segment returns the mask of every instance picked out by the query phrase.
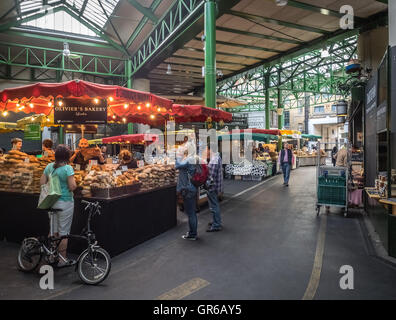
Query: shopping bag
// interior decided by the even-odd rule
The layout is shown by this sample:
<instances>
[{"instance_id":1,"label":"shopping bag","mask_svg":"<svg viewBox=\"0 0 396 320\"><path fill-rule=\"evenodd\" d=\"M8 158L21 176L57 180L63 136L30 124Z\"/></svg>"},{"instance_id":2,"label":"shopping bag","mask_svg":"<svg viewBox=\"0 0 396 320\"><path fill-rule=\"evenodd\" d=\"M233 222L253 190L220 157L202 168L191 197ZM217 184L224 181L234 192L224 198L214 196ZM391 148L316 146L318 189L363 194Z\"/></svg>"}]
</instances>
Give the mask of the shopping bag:
<instances>
[{"instance_id":1,"label":"shopping bag","mask_svg":"<svg viewBox=\"0 0 396 320\"><path fill-rule=\"evenodd\" d=\"M61 196L61 189L59 177L57 175L53 175L56 169L52 171L52 172L48 177L48 182L45 184L41 186L41 190L38 204L38 208L41 209L48 209L52 207L58 200Z\"/></svg>"}]
</instances>

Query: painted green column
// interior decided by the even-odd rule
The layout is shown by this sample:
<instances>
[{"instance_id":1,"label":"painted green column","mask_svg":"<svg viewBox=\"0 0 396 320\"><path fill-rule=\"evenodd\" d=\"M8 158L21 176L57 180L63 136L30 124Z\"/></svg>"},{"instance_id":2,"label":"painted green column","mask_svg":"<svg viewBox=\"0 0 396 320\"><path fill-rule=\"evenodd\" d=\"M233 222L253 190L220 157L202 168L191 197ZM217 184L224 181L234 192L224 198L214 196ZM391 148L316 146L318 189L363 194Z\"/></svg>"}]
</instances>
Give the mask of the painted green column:
<instances>
[{"instance_id":1,"label":"painted green column","mask_svg":"<svg viewBox=\"0 0 396 320\"><path fill-rule=\"evenodd\" d=\"M205 8L204 12L205 18L205 80L205 105L212 108L216 107L216 4L215 0L205 0Z\"/></svg>"},{"instance_id":2,"label":"painted green column","mask_svg":"<svg viewBox=\"0 0 396 320\"><path fill-rule=\"evenodd\" d=\"M127 80L127 88L132 88L132 80L131 76L132 72L132 62L129 58L125 63L126 63L125 68L125 73ZM128 123L128 134L133 134L133 123Z\"/></svg>"},{"instance_id":3,"label":"painted green column","mask_svg":"<svg viewBox=\"0 0 396 320\"><path fill-rule=\"evenodd\" d=\"M265 91L265 127L266 129L270 129L270 105L269 88L269 74L268 74L266 75L265 76L265 84L266 88Z\"/></svg>"},{"instance_id":4,"label":"painted green column","mask_svg":"<svg viewBox=\"0 0 396 320\"><path fill-rule=\"evenodd\" d=\"M59 144L64 144L64 130L63 126L59 126Z\"/></svg>"},{"instance_id":5,"label":"painted green column","mask_svg":"<svg viewBox=\"0 0 396 320\"><path fill-rule=\"evenodd\" d=\"M278 129L283 129L284 123L284 115L282 112L282 115L278 115ZM277 108L283 108L282 103L282 94L280 89L278 89L278 93L277 97L278 101Z\"/></svg>"}]
</instances>

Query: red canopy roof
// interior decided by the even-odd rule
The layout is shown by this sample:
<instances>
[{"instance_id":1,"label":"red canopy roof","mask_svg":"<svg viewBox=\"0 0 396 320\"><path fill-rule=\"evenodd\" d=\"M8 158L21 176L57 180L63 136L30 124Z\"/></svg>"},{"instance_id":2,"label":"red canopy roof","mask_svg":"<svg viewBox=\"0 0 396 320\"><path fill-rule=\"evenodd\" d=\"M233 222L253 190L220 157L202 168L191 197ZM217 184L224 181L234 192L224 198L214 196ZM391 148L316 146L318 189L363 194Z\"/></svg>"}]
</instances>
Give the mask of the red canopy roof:
<instances>
[{"instance_id":1,"label":"red canopy roof","mask_svg":"<svg viewBox=\"0 0 396 320\"><path fill-rule=\"evenodd\" d=\"M5 89L0 92L0 111L5 109L9 111L22 111L28 113L32 112L37 113L43 113L47 115L52 111L54 105L49 105L50 99L62 97L64 98L71 97L108 99L108 105L110 110L114 107L128 105L144 105L149 104L149 108L159 108L170 109L172 106L172 101L146 92L138 91L119 86L107 85L93 83L81 80L73 80L68 82L58 83L39 83L13 88Z\"/></svg>"},{"instance_id":2,"label":"red canopy roof","mask_svg":"<svg viewBox=\"0 0 396 320\"><path fill-rule=\"evenodd\" d=\"M154 134L130 134L126 135L123 135L110 137L102 138L102 142L106 144L109 143L122 142L134 144L135 143L143 143L146 141L154 141L158 139L158 135Z\"/></svg>"},{"instance_id":3,"label":"red canopy roof","mask_svg":"<svg viewBox=\"0 0 396 320\"><path fill-rule=\"evenodd\" d=\"M230 122L232 121L232 114L223 110L211 108L199 105L185 105L173 104L171 109L167 109L167 110L159 108L153 110L144 106L133 106L126 109L122 106L114 107L111 110L112 114L108 118L109 121L120 121L125 119L125 122L143 123L153 125L159 125L164 124L165 120L169 120L172 116L177 123L194 122L205 122L211 116L212 121L219 122L219 121Z\"/></svg>"}]
</instances>

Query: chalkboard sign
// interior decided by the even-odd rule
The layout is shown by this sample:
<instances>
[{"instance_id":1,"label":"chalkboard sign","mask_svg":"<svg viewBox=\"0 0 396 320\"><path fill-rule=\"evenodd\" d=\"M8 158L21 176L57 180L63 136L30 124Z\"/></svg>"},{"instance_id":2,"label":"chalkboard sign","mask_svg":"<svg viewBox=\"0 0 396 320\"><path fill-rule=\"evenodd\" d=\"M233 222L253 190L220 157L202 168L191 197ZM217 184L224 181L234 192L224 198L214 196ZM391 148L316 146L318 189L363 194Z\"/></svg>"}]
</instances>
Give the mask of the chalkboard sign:
<instances>
[{"instance_id":1,"label":"chalkboard sign","mask_svg":"<svg viewBox=\"0 0 396 320\"><path fill-rule=\"evenodd\" d=\"M374 186L375 181L377 173L377 158L376 160L377 151L377 100L378 80L377 73L373 71L373 76L368 82L366 87L365 96L366 96L365 103L365 145L364 149L365 153L364 157L365 161L366 181L366 186Z\"/></svg>"},{"instance_id":2,"label":"chalkboard sign","mask_svg":"<svg viewBox=\"0 0 396 320\"><path fill-rule=\"evenodd\" d=\"M54 112L54 120L55 124L107 124L107 100L97 100L97 102L93 99L69 98L63 98L65 99L55 101Z\"/></svg>"}]
</instances>

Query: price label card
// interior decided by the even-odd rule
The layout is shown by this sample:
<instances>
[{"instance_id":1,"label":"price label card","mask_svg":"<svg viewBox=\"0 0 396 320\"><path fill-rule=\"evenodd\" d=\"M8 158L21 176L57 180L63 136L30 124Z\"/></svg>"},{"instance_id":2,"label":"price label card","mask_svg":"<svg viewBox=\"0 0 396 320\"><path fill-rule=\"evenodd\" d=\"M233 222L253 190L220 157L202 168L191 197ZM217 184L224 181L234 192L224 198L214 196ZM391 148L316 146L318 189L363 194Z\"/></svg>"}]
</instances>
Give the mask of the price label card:
<instances>
[{"instance_id":1,"label":"price label card","mask_svg":"<svg viewBox=\"0 0 396 320\"><path fill-rule=\"evenodd\" d=\"M92 171L89 171L88 175L94 175L95 171L91 170Z\"/></svg>"},{"instance_id":2,"label":"price label card","mask_svg":"<svg viewBox=\"0 0 396 320\"><path fill-rule=\"evenodd\" d=\"M29 163L30 161L30 159L29 158L25 158L24 161L25 163Z\"/></svg>"},{"instance_id":3,"label":"price label card","mask_svg":"<svg viewBox=\"0 0 396 320\"><path fill-rule=\"evenodd\" d=\"M121 169L123 171L128 171L128 167L126 166L122 166Z\"/></svg>"},{"instance_id":4,"label":"price label card","mask_svg":"<svg viewBox=\"0 0 396 320\"><path fill-rule=\"evenodd\" d=\"M115 176L119 176L123 174L122 173L121 170L116 170L115 172Z\"/></svg>"},{"instance_id":5,"label":"price label card","mask_svg":"<svg viewBox=\"0 0 396 320\"><path fill-rule=\"evenodd\" d=\"M90 163L86 168L87 171L90 171L92 167L92 166Z\"/></svg>"},{"instance_id":6,"label":"price label card","mask_svg":"<svg viewBox=\"0 0 396 320\"><path fill-rule=\"evenodd\" d=\"M75 166L75 170L79 171L80 169L81 171L81 167L80 164L76 164Z\"/></svg>"},{"instance_id":7,"label":"price label card","mask_svg":"<svg viewBox=\"0 0 396 320\"><path fill-rule=\"evenodd\" d=\"M46 150L44 153L44 157L48 157L48 152Z\"/></svg>"},{"instance_id":8,"label":"price label card","mask_svg":"<svg viewBox=\"0 0 396 320\"><path fill-rule=\"evenodd\" d=\"M138 162L137 160L137 165L139 168L144 166L144 161L143 160L139 160Z\"/></svg>"},{"instance_id":9,"label":"price label card","mask_svg":"<svg viewBox=\"0 0 396 320\"><path fill-rule=\"evenodd\" d=\"M92 167L94 165L98 165L98 161L96 160L89 160L89 163Z\"/></svg>"},{"instance_id":10,"label":"price label card","mask_svg":"<svg viewBox=\"0 0 396 320\"><path fill-rule=\"evenodd\" d=\"M106 158L106 164L113 164L113 159L111 158Z\"/></svg>"}]
</instances>

